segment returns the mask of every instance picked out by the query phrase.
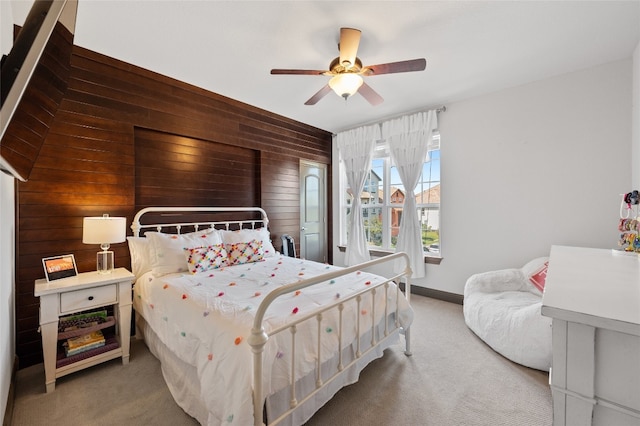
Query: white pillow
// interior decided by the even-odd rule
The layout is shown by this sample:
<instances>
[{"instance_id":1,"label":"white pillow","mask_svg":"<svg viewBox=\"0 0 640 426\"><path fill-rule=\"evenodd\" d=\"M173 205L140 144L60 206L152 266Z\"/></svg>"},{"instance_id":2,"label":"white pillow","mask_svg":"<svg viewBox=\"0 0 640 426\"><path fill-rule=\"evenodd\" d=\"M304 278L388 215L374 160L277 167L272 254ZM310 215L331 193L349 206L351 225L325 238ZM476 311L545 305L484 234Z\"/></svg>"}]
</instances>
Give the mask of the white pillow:
<instances>
[{"instance_id":1,"label":"white pillow","mask_svg":"<svg viewBox=\"0 0 640 426\"><path fill-rule=\"evenodd\" d=\"M206 229L206 230L183 234L165 234L157 232L148 232L144 235L150 239L152 248L151 253L151 261L152 271L155 276L161 276L169 273L182 272L188 271L188 265L184 253L184 249L211 246L222 243L222 239L218 230Z\"/></svg>"},{"instance_id":2,"label":"white pillow","mask_svg":"<svg viewBox=\"0 0 640 426\"><path fill-rule=\"evenodd\" d=\"M263 228L251 229L243 229L234 231L220 230L224 244L249 243L255 240L261 241L264 253L264 257L271 257L277 255L270 239L270 234L267 228L261 227Z\"/></svg>"},{"instance_id":3,"label":"white pillow","mask_svg":"<svg viewBox=\"0 0 640 426\"><path fill-rule=\"evenodd\" d=\"M151 261L152 263L152 257L150 240L146 238L130 236L126 238L128 242L131 260L132 273L137 277L139 277L145 273L152 270Z\"/></svg>"}]
</instances>

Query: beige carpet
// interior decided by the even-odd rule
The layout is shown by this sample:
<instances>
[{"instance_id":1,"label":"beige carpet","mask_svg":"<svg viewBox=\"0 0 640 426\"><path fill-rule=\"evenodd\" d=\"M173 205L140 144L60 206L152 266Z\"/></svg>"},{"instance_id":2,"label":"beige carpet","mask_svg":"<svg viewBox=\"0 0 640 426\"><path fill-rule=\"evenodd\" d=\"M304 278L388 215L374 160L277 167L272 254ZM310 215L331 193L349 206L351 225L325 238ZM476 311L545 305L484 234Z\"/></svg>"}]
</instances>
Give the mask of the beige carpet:
<instances>
[{"instance_id":1,"label":"beige carpet","mask_svg":"<svg viewBox=\"0 0 640 426\"><path fill-rule=\"evenodd\" d=\"M517 365L497 354L473 334L464 323L461 306L414 295L412 302L417 313L412 332L412 358L403 354L404 345L398 345L385 352L385 356L371 364L362 374L359 382L342 390L312 418L308 425L405 425L544 426L552 424L551 397L546 373ZM198 424L175 404L164 383L158 362L149 352L142 342L133 340L130 365L124 366L116 360L58 379L55 392L44 394L44 372L41 364L18 371L13 421L14 426L25 425L191 425Z\"/></svg>"}]
</instances>

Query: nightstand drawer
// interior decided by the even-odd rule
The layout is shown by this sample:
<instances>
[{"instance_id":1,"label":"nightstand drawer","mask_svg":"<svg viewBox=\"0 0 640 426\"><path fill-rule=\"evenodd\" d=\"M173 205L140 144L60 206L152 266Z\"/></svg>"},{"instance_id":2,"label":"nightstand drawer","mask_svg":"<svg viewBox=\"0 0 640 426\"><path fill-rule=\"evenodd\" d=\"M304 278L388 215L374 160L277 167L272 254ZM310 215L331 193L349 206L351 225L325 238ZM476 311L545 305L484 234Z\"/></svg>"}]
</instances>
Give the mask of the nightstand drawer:
<instances>
[{"instance_id":1,"label":"nightstand drawer","mask_svg":"<svg viewBox=\"0 0 640 426\"><path fill-rule=\"evenodd\" d=\"M103 306L117 303L117 285L115 284L63 293L60 294L60 313L83 310L98 306Z\"/></svg>"}]
</instances>

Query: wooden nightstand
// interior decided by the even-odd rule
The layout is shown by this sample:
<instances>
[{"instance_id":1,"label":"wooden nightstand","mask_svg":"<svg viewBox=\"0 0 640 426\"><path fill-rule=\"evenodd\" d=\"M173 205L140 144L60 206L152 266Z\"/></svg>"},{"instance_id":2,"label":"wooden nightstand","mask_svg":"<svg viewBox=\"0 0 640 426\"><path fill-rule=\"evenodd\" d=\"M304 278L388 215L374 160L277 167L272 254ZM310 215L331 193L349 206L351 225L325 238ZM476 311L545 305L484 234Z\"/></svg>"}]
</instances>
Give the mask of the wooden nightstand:
<instances>
[{"instance_id":1,"label":"wooden nightstand","mask_svg":"<svg viewBox=\"0 0 640 426\"><path fill-rule=\"evenodd\" d=\"M76 276L48 282L44 279L36 280L34 295L40 298L40 329L42 341L47 393L55 390L55 382L57 378L121 356L123 364L127 364L129 360L132 297L131 292L134 275L124 268L117 268L110 274L101 274L97 272L80 273ZM64 352L59 355L59 346L58 325L60 317L83 311L101 308L113 305L115 321L115 335L102 350L89 351L78 357L74 358L72 362L64 357Z\"/></svg>"}]
</instances>

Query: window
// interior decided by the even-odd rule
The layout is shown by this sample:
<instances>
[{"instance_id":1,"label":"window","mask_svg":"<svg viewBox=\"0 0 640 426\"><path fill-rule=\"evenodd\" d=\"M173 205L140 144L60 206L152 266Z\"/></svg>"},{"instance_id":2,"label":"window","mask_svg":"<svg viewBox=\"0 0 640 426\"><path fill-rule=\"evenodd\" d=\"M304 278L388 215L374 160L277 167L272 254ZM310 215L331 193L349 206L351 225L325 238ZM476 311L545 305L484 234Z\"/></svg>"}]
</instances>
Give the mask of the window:
<instances>
[{"instance_id":1,"label":"window","mask_svg":"<svg viewBox=\"0 0 640 426\"><path fill-rule=\"evenodd\" d=\"M402 207L407 194L389 154L385 144L379 143L376 149L363 191L360 195L362 203L362 212L366 238L371 249L387 250L394 251L397 241L397 237L402 217ZM411 196L415 197L422 229L422 237L424 252L439 256L440 238L440 228L439 224L440 210L440 134L434 133L424 165L420 180ZM351 190L347 189L343 192L343 206L342 231L343 241L348 240L346 221L346 216L350 213L352 197Z\"/></svg>"}]
</instances>

